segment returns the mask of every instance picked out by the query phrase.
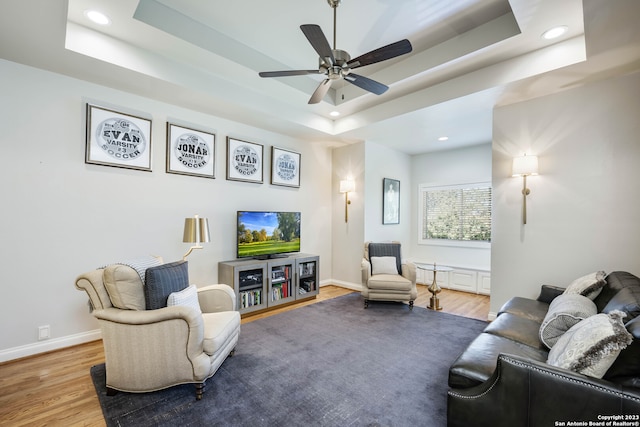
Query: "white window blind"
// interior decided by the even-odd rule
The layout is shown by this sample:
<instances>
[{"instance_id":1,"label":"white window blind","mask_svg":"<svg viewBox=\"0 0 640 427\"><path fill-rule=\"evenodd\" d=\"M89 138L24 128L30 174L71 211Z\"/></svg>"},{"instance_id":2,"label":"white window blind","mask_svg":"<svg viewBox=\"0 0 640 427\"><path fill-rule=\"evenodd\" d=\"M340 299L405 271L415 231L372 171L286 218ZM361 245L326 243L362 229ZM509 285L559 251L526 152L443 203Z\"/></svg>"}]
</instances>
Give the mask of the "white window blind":
<instances>
[{"instance_id":1,"label":"white window blind","mask_svg":"<svg viewBox=\"0 0 640 427\"><path fill-rule=\"evenodd\" d=\"M439 187L420 186L421 206L421 240L444 240L478 242L491 242L491 185L486 183L455 186Z\"/></svg>"}]
</instances>

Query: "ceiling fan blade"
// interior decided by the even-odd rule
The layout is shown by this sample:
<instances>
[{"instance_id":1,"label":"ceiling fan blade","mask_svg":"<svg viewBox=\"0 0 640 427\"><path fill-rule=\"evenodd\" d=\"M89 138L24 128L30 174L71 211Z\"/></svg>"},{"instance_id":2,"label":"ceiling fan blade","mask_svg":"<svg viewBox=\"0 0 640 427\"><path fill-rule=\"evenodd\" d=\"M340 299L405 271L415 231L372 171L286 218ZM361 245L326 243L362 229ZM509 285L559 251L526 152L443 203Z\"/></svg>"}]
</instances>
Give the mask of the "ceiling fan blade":
<instances>
[{"instance_id":1,"label":"ceiling fan blade","mask_svg":"<svg viewBox=\"0 0 640 427\"><path fill-rule=\"evenodd\" d=\"M279 77L294 76L314 74L319 74L319 70L297 70L275 71L259 72L259 77Z\"/></svg>"},{"instance_id":2,"label":"ceiling fan blade","mask_svg":"<svg viewBox=\"0 0 640 427\"><path fill-rule=\"evenodd\" d=\"M321 102L324 97L328 91L331 85L331 79L324 79L320 84L314 92L310 99L309 98L308 104L315 104Z\"/></svg>"},{"instance_id":3,"label":"ceiling fan blade","mask_svg":"<svg viewBox=\"0 0 640 427\"><path fill-rule=\"evenodd\" d=\"M332 50L320 26L313 24L307 24L299 26L305 35L312 46L316 51L321 58L330 58L330 63L332 66L335 62Z\"/></svg>"},{"instance_id":4,"label":"ceiling fan blade","mask_svg":"<svg viewBox=\"0 0 640 427\"><path fill-rule=\"evenodd\" d=\"M351 60L347 63L350 68L355 68L373 64L379 62L394 58L401 55L406 54L412 51L411 43L406 39L404 39L369 52Z\"/></svg>"},{"instance_id":5,"label":"ceiling fan blade","mask_svg":"<svg viewBox=\"0 0 640 427\"><path fill-rule=\"evenodd\" d=\"M378 82L363 76L351 73L343 78L353 84L363 89L373 93L377 95L381 95L389 89L387 86Z\"/></svg>"}]
</instances>

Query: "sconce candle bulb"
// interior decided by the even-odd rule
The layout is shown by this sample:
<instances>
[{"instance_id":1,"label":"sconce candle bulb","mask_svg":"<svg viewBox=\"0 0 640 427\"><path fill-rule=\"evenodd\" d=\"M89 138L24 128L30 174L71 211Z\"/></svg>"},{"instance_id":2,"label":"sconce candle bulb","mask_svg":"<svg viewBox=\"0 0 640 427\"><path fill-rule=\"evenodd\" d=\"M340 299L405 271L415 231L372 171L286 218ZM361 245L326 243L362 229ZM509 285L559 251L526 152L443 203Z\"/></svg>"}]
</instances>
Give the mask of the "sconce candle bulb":
<instances>
[{"instance_id":1,"label":"sconce candle bulb","mask_svg":"<svg viewBox=\"0 0 640 427\"><path fill-rule=\"evenodd\" d=\"M352 179L340 180L340 193L345 193L345 223L348 222L348 205L352 203L348 198L348 193L355 191L355 183Z\"/></svg>"},{"instance_id":2,"label":"sconce candle bulb","mask_svg":"<svg viewBox=\"0 0 640 427\"><path fill-rule=\"evenodd\" d=\"M532 175L538 175L538 156L527 156L526 154L523 156L513 158L512 175L514 177L523 176L523 187L522 191L523 197L523 224L527 224L526 205L526 199L530 192L531 189L527 188L526 181L527 176Z\"/></svg>"}]
</instances>

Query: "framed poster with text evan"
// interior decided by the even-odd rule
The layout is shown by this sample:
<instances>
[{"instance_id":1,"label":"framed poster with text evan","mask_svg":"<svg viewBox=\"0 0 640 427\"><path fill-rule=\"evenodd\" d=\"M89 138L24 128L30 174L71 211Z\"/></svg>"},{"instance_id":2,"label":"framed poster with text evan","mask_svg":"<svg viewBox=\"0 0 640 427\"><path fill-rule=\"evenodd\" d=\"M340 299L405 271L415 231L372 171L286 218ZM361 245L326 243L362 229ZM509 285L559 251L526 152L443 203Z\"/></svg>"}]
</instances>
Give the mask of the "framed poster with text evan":
<instances>
[{"instance_id":1,"label":"framed poster with text evan","mask_svg":"<svg viewBox=\"0 0 640 427\"><path fill-rule=\"evenodd\" d=\"M89 104L87 104L86 119L86 144L85 163L148 171L151 171L151 120Z\"/></svg>"},{"instance_id":2,"label":"framed poster with text evan","mask_svg":"<svg viewBox=\"0 0 640 427\"><path fill-rule=\"evenodd\" d=\"M166 169L167 173L171 173L196 176L208 178L215 178L215 134L188 128L167 122L167 160Z\"/></svg>"},{"instance_id":3,"label":"framed poster with text evan","mask_svg":"<svg viewBox=\"0 0 640 427\"><path fill-rule=\"evenodd\" d=\"M272 147L271 154L271 184L292 187L300 187L300 168L301 154L299 153L274 147Z\"/></svg>"},{"instance_id":4,"label":"framed poster with text evan","mask_svg":"<svg viewBox=\"0 0 640 427\"><path fill-rule=\"evenodd\" d=\"M232 180L257 183L263 183L263 159L264 149L263 145L235 139L227 136L227 180Z\"/></svg>"},{"instance_id":5,"label":"framed poster with text evan","mask_svg":"<svg viewBox=\"0 0 640 427\"><path fill-rule=\"evenodd\" d=\"M399 224L400 194L400 182L401 181L387 178L383 178L383 224Z\"/></svg>"}]
</instances>

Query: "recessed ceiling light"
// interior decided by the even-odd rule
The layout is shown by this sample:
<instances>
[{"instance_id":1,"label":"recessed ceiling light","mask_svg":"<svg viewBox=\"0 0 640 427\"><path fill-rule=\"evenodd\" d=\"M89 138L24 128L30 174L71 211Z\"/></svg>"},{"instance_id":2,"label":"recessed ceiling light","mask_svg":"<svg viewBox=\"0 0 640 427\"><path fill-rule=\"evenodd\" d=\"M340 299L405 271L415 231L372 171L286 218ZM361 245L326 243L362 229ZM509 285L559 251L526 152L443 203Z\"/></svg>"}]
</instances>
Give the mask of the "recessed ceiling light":
<instances>
[{"instance_id":1,"label":"recessed ceiling light","mask_svg":"<svg viewBox=\"0 0 640 427\"><path fill-rule=\"evenodd\" d=\"M110 18L101 12L94 10L86 10L84 13L86 17L92 21L93 22L100 25L109 25L111 22Z\"/></svg>"},{"instance_id":2,"label":"recessed ceiling light","mask_svg":"<svg viewBox=\"0 0 640 427\"><path fill-rule=\"evenodd\" d=\"M336 117L340 115L340 112L337 111L333 111L329 113L331 115L329 116Z\"/></svg>"},{"instance_id":3,"label":"recessed ceiling light","mask_svg":"<svg viewBox=\"0 0 640 427\"><path fill-rule=\"evenodd\" d=\"M443 137L439 137L438 140L439 141L447 141L449 138L446 136L441 136Z\"/></svg>"},{"instance_id":4,"label":"recessed ceiling light","mask_svg":"<svg viewBox=\"0 0 640 427\"><path fill-rule=\"evenodd\" d=\"M567 32L569 27L565 26L559 26L550 29L546 31L542 34L542 38L549 40L554 39L561 36Z\"/></svg>"}]
</instances>

